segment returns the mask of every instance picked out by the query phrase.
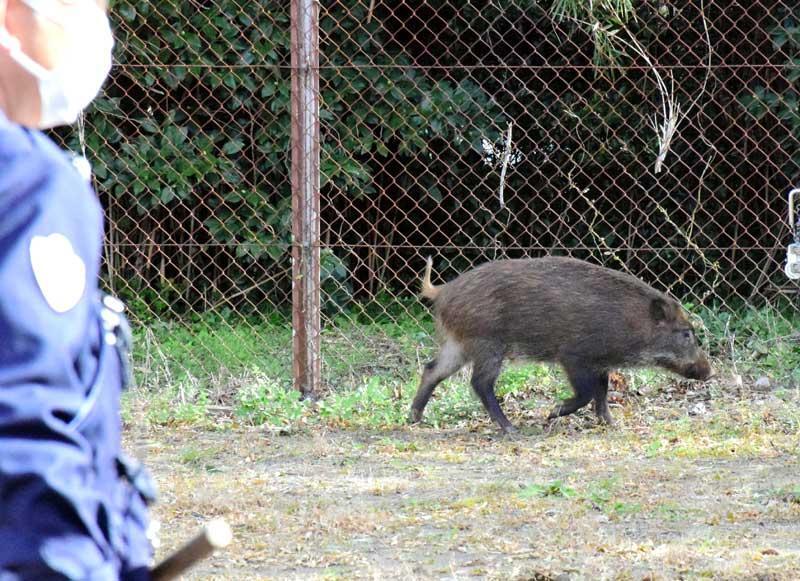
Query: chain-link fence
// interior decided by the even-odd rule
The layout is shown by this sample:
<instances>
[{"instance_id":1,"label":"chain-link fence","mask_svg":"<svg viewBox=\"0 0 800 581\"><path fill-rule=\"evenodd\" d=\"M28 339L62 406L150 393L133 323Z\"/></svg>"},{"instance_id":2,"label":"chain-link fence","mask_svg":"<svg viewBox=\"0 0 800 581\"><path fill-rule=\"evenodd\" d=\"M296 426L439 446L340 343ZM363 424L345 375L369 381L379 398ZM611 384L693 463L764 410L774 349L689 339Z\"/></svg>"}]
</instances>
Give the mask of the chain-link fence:
<instances>
[{"instance_id":1,"label":"chain-link fence","mask_svg":"<svg viewBox=\"0 0 800 581\"><path fill-rule=\"evenodd\" d=\"M719 357L740 356L758 366L797 351L798 286L782 272L790 232L785 194L800 181L798 82L800 78L800 10L794 2L688 2L612 0L511 0L456 2L350 0L319 3L318 95L319 107L320 254L322 388L346 388L375 377L393 378L399 389L418 375L420 359L432 345L432 322L417 294L426 256L433 256L436 281L447 280L481 262L495 258L567 254L621 269L674 294L704 319L711 350ZM234 1L167 0L155 3L116 1L117 66L103 96L87 117L85 140L108 215L107 283L130 303L139 325L138 368L146 385L185 381L211 387L210 397L225 399L250 375L289 386L292 379L292 21L289 3L238 4ZM72 149L81 147L77 132L66 137Z\"/></svg>"}]
</instances>

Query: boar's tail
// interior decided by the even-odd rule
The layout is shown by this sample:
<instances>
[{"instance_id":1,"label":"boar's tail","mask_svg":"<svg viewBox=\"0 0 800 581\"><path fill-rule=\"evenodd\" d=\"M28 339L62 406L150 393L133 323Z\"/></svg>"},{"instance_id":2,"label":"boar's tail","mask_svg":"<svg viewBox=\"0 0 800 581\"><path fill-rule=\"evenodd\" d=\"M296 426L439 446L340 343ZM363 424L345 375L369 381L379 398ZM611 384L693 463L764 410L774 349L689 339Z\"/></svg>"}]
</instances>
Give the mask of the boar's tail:
<instances>
[{"instance_id":1,"label":"boar's tail","mask_svg":"<svg viewBox=\"0 0 800 581\"><path fill-rule=\"evenodd\" d=\"M421 294L422 296L434 301L441 291L441 286L438 287L431 284L431 277L433 261L430 255L427 259L425 272L422 281L422 287Z\"/></svg>"}]
</instances>

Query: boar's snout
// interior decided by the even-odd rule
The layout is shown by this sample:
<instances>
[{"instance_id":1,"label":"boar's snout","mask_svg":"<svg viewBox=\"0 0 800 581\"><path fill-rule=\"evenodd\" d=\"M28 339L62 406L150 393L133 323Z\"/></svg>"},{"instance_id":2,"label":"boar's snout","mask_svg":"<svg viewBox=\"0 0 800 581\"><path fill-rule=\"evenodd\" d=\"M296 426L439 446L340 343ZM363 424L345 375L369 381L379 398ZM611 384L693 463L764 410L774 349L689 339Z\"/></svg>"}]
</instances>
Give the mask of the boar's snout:
<instances>
[{"instance_id":1,"label":"boar's snout","mask_svg":"<svg viewBox=\"0 0 800 581\"><path fill-rule=\"evenodd\" d=\"M688 379L699 380L705 380L712 376L712 370L705 354L702 354L688 361L685 360L681 361L670 357L656 358L656 364Z\"/></svg>"},{"instance_id":2,"label":"boar's snout","mask_svg":"<svg viewBox=\"0 0 800 581\"><path fill-rule=\"evenodd\" d=\"M702 357L693 363L684 368L680 373L685 377L689 379L702 380L708 379L712 373L711 367L706 357Z\"/></svg>"}]
</instances>

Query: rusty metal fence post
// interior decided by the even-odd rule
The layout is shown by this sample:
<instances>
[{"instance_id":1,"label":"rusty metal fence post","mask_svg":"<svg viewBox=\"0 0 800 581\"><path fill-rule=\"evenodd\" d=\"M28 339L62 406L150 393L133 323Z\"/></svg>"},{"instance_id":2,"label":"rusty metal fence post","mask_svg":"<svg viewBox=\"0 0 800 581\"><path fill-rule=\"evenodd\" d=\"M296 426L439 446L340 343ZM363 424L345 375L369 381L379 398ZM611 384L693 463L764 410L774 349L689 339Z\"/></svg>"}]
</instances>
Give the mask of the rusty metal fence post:
<instances>
[{"instance_id":1,"label":"rusty metal fence post","mask_svg":"<svg viewBox=\"0 0 800 581\"><path fill-rule=\"evenodd\" d=\"M311 396L318 391L321 370L320 359L320 223L319 206L320 182L319 53L319 7L316 0L291 0L291 68L292 130L292 272L293 374L294 386L305 396Z\"/></svg>"}]
</instances>

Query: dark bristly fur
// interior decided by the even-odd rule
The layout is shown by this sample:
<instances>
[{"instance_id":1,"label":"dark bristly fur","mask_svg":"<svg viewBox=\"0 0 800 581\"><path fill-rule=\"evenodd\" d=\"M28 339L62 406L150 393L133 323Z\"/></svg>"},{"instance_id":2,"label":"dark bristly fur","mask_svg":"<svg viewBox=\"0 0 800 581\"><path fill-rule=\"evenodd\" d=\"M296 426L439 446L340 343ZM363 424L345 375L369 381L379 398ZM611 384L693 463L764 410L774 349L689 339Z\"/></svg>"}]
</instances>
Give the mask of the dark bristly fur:
<instances>
[{"instance_id":1,"label":"dark bristly fur","mask_svg":"<svg viewBox=\"0 0 800 581\"><path fill-rule=\"evenodd\" d=\"M473 363L472 386L493 420L505 431L514 429L501 410L494 393L494 385L504 359L511 357L558 363L563 367L576 395L558 404L550 414L551 418L571 413L593 400L595 413L603 421L612 423L606 400L609 370L622 367L660 366L691 379L706 379L711 373L706 355L699 347L687 315L678 302L629 275L580 260L561 257L488 262L441 286L433 286L430 281L432 264L429 258L422 284L422 296L433 300L437 325L443 340L439 356L425 366L420 386L411 408L410 421L419 421L435 386L469 362Z\"/></svg>"}]
</instances>

